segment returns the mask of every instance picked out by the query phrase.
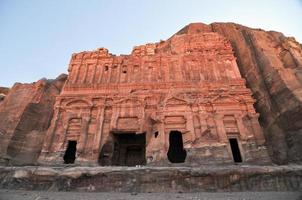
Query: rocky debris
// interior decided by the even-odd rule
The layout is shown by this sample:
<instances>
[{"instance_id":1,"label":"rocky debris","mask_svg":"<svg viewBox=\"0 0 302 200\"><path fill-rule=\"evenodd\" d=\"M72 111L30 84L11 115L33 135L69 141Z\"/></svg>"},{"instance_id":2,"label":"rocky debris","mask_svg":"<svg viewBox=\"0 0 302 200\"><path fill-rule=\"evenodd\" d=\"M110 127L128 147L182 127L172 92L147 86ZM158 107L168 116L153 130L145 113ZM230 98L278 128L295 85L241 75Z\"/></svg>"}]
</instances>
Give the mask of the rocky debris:
<instances>
[{"instance_id":1,"label":"rocky debris","mask_svg":"<svg viewBox=\"0 0 302 200\"><path fill-rule=\"evenodd\" d=\"M176 193L193 192L202 192L259 191L302 191L302 166L295 165L283 166L264 166L242 165L226 165L224 166L202 166L194 168L188 167L143 167L139 168L133 167L72 167L68 168L32 167L0 167L0 188L5 189L39 190L56 191L100 192L128 192L135 196L142 192L146 193L151 192L172 192Z\"/></svg>"},{"instance_id":2,"label":"rocky debris","mask_svg":"<svg viewBox=\"0 0 302 200\"><path fill-rule=\"evenodd\" d=\"M34 164L40 152L45 133L49 125L52 118L55 98L60 92L67 77L67 75L63 74L54 80L41 79L37 82L30 84L26 84L16 83L10 90L10 91L4 100L0 105L0 162L8 164Z\"/></svg>"}]
</instances>

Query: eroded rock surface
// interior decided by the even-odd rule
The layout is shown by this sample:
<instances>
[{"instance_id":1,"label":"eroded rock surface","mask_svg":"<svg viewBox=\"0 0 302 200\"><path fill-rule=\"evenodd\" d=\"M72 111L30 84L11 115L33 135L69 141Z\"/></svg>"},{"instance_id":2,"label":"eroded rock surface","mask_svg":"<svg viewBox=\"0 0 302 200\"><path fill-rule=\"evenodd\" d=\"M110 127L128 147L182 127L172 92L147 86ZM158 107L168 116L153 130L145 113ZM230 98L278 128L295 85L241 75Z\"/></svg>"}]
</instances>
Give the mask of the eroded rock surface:
<instances>
[{"instance_id":1,"label":"eroded rock surface","mask_svg":"<svg viewBox=\"0 0 302 200\"><path fill-rule=\"evenodd\" d=\"M0 105L0 158L2 163L19 164L34 164L37 158L40 153L45 132L49 126L53 113L53 109L55 98L60 92L67 77L66 75L60 75L57 79L53 80L42 79L37 82L30 84L25 84L17 83L13 86L8 94Z\"/></svg>"},{"instance_id":2,"label":"eroded rock surface","mask_svg":"<svg viewBox=\"0 0 302 200\"><path fill-rule=\"evenodd\" d=\"M279 163L297 162L301 163L302 159L302 99L302 47L293 37L285 37L282 33L271 31L266 31L259 29L254 29L232 23L215 23L208 25L200 23L195 23L187 26L176 34L184 34L190 32L216 32L224 36L231 42L241 75L246 79L248 87L252 90L254 98L257 100L255 105L256 109L260 114L260 122L263 128L270 154L274 162Z\"/></svg>"},{"instance_id":3,"label":"eroded rock surface","mask_svg":"<svg viewBox=\"0 0 302 200\"><path fill-rule=\"evenodd\" d=\"M292 38L285 37L282 33L252 29L242 26L228 23L224 24L215 23L210 26L212 30L221 34L229 39L233 47L237 61L238 66L243 77L246 79L248 87L253 91L253 95L257 101L255 105L257 110L260 114L260 122L263 127L270 153L274 162L280 163L297 162L301 163L302 159L302 78L302 46Z\"/></svg>"},{"instance_id":4,"label":"eroded rock surface","mask_svg":"<svg viewBox=\"0 0 302 200\"><path fill-rule=\"evenodd\" d=\"M95 192L161 192L219 192L242 191L302 191L302 167L297 165L289 166L275 166L231 165L226 166L206 166L193 168L189 167L90 167L53 168L47 167L0 167L0 188L13 189L33 190L62 191Z\"/></svg>"},{"instance_id":5,"label":"eroded rock surface","mask_svg":"<svg viewBox=\"0 0 302 200\"><path fill-rule=\"evenodd\" d=\"M5 97L8 93L10 89L6 87L0 87L0 105L1 103L4 99Z\"/></svg>"},{"instance_id":6,"label":"eroded rock surface","mask_svg":"<svg viewBox=\"0 0 302 200\"><path fill-rule=\"evenodd\" d=\"M121 153L129 147L118 150L114 147L114 143L123 141L110 133L125 133L146 134L145 141L137 144L141 150L146 152L146 157L139 163L150 163L163 160L166 165L170 131L178 131L182 133L183 143L175 152L186 152L181 156L190 163L232 162L232 154L228 142L229 136L237 138L243 161L259 162L268 161L265 147L268 147L269 153L273 161L280 164L302 162L302 49L301 45L292 38L285 37L282 33L254 29L231 23L215 23L208 25L200 23L194 23L185 27L169 39L158 43L136 46L130 55L115 56L109 53L107 49L101 48L95 51L77 53L73 55L69 68L69 78L65 87L55 103L55 96L60 94L65 77L61 77L53 81L41 80L33 84L16 84L0 103L0 154L2 161L9 160L16 164L33 164L39 156L45 134L43 151L40 160L45 163L62 164L70 141L76 146L77 152L74 156L79 163L98 163L102 165L126 163L114 155L114 149ZM259 121L264 130L265 144L258 122L258 113L260 113ZM138 137L131 135L132 139L140 140ZM253 107L254 99L256 111ZM73 159L72 155L68 161ZM49 128L51 118L52 122Z\"/></svg>"},{"instance_id":7,"label":"eroded rock surface","mask_svg":"<svg viewBox=\"0 0 302 200\"><path fill-rule=\"evenodd\" d=\"M245 80L241 77L230 42L223 35L213 32L194 31L184 29L167 40L156 43L136 46L129 55L112 55L106 48L100 48L94 51L87 51L73 54L69 67L69 76L61 93L56 100L55 114L45 139L39 162L45 164L61 164L65 163L115 165L129 166L144 165L166 166L170 163L181 163L188 165L216 163L216 164L237 162L260 163L269 163L270 161L266 148L263 133L258 121L259 114L255 112L253 105L255 101L250 90L245 86Z\"/></svg>"}]
</instances>

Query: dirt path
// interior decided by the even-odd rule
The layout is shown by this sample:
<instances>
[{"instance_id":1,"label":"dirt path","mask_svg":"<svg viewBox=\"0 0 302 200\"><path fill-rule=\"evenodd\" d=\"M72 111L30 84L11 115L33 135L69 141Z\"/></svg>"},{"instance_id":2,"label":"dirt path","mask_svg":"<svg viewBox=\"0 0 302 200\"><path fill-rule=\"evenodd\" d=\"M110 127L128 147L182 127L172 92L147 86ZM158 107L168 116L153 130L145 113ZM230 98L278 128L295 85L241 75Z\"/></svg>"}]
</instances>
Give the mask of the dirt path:
<instances>
[{"instance_id":1,"label":"dirt path","mask_svg":"<svg viewBox=\"0 0 302 200\"><path fill-rule=\"evenodd\" d=\"M181 199L190 200L302 200L302 193L298 192L243 192L221 193L91 193L69 192L56 192L34 191L10 190L0 190L0 200L177 200Z\"/></svg>"}]
</instances>

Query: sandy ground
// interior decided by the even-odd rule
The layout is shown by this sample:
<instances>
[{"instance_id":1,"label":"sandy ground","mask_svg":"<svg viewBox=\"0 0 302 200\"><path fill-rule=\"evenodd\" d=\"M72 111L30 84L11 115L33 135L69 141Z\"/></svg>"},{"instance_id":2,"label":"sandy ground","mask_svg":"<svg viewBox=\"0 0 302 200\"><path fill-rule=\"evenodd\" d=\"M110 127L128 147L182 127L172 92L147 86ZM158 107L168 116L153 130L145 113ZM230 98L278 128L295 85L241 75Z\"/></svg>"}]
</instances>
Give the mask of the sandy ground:
<instances>
[{"instance_id":1,"label":"sandy ground","mask_svg":"<svg viewBox=\"0 0 302 200\"><path fill-rule=\"evenodd\" d=\"M0 189L0 200L177 200L181 199L192 200L302 200L302 192L243 192L221 193L92 193L70 192L57 192L35 191L9 190Z\"/></svg>"}]
</instances>

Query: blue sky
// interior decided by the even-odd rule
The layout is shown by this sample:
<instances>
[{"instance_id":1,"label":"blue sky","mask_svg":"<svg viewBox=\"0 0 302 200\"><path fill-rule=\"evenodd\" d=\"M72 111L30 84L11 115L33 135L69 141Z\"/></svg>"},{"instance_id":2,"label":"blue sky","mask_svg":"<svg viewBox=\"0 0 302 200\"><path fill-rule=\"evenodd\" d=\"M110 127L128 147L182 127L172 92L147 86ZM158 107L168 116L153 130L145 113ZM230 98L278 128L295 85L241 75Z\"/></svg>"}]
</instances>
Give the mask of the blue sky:
<instances>
[{"instance_id":1,"label":"blue sky","mask_svg":"<svg viewBox=\"0 0 302 200\"><path fill-rule=\"evenodd\" d=\"M302 0L170 0L106 0L0 0L0 86L11 86L16 82L34 82L44 77L49 78L55 78L61 73L65 73L72 53L88 50L93 50L100 47L108 48L111 53L118 54L127 54L131 52L133 46L150 42L156 42L162 39L166 39L190 22L198 22L208 23L217 22L235 22L249 27L280 31L289 36L293 36L302 44Z\"/></svg>"}]
</instances>

